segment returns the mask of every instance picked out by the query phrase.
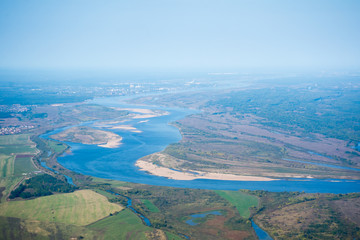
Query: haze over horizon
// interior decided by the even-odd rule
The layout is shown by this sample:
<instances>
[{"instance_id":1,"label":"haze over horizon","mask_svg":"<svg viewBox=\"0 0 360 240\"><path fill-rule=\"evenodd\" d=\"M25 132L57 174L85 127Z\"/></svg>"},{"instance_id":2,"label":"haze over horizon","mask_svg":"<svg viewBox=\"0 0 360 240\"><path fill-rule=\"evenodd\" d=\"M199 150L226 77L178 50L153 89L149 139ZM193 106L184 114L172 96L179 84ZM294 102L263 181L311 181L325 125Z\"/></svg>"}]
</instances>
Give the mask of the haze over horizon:
<instances>
[{"instance_id":1,"label":"haze over horizon","mask_svg":"<svg viewBox=\"0 0 360 240\"><path fill-rule=\"evenodd\" d=\"M150 1L139 0L131 1L36 1L0 1L0 69L62 69L75 70L79 69L133 71L140 70L193 70L202 69L218 71L230 71L242 69L314 69L318 70L341 69L360 69L360 2L352 0L312 1L237 1L233 0L217 1L164 0Z\"/></svg>"}]
</instances>

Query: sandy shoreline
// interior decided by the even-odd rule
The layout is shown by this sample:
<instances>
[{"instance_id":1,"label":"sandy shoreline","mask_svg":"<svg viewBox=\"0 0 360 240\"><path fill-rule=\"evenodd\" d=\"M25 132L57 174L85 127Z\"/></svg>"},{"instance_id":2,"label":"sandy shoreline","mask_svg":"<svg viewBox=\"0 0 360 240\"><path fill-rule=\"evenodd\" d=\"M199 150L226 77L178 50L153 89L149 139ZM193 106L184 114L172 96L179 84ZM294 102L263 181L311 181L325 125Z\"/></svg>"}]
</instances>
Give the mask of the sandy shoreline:
<instances>
[{"instance_id":1,"label":"sandy shoreline","mask_svg":"<svg viewBox=\"0 0 360 240\"><path fill-rule=\"evenodd\" d=\"M105 148L115 148L119 147L122 143L123 138L117 134L110 131L99 130L88 127L74 127L49 137L59 140L65 140L73 142L78 142L83 144L94 145ZM149 118L157 117L167 115L170 113L169 112L157 110L148 109L140 108L112 108L118 110L126 110L132 112L129 116L130 119L145 119L138 122L143 123L147 122ZM141 133L142 131L130 125L113 125L126 122L126 119L122 119L120 120L110 120L106 121L98 122L94 124L95 127L106 128L115 130L117 129L130 131L136 133ZM73 139L69 140L67 134L71 134Z\"/></svg>"},{"instance_id":2,"label":"sandy shoreline","mask_svg":"<svg viewBox=\"0 0 360 240\"><path fill-rule=\"evenodd\" d=\"M119 147L122 143L122 139L124 139L120 136L112 136L108 138L107 143L103 144L99 144L98 146L100 147L109 148L115 148Z\"/></svg>"},{"instance_id":3,"label":"sandy shoreline","mask_svg":"<svg viewBox=\"0 0 360 240\"><path fill-rule=\"evenodd\" d=\"M114 107L113 109L121 111L129 111L134 113L136 113L131 116L132 119L140 119L157 117L167 115L169 114L169 112L160 110L156 110L140 108L120 108Z\"/></svg>"},{"instance_id":4,"label":"sandy shoreline","mask_svg":"<svg viewBox=\"0 0 360 240\"><path fill-rule=\"evenodd\" d=\"M222 180L245 181L271 181L277 179L266 178L268 177L245 176L230 174L219 173L203 172L200 171L184 172L174 170L164 167L158 166L150 162L145 161L141 160L138 160L135 165L140 168L141 171L145 171L153 175L164 177L171 179L178 180L184 180L205 179Z\"/></svg>"},{"instance_id":5,"label":"sandy shoreline","mask_svg":"<svg viewBox=\"0 0 360 240\"><path fill-rule=\"evenodd\" d=\"M127 111L140 113L145 114L150 114L154 113L154 111L150 109L146 109L134 108L120 108L114 107L114 109L119 110L123 110Z\"/></svg>"}]
</instances>

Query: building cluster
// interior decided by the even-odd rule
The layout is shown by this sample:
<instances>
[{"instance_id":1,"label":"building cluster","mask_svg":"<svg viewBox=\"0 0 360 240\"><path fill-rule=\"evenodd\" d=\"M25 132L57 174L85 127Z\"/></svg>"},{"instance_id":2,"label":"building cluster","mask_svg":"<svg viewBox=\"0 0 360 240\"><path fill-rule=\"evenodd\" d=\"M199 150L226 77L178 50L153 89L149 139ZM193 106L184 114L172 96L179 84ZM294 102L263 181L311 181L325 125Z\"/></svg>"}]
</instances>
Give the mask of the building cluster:
<instances>
[{"instance_id":1,"label":"building cluster","mask_svg":"<svg viewBox=\"0 0 360 240\"><path fill-rule=\"evenodd\" d=\"M34 126L32 125L22 125L20 126L14 126L4 127L0 128L0 135L9 135L21 133L22 131L34 128Z\"/></svg>"},{"instance_id":2,"label":"building cluster","mask_svg":"<svg viewBox=\"0 0 360 240\"><path fill-rule=\"evenodd\" d=\"M29 110L29 107L24 105L16 104L12 104L14 105L0 105L0 112L13 112L17 113L21 112L25 112Z\"/></svg>"}]
</instances>

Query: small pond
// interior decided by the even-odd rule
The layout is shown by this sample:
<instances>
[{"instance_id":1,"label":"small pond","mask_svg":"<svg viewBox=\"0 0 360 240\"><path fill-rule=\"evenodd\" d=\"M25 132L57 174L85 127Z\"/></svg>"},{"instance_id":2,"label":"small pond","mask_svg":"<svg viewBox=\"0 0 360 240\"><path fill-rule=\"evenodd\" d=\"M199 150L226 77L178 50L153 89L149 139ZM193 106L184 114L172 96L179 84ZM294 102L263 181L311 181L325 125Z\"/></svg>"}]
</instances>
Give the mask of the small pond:
<instances>
[{"instance_id":1,"label":"small pond","mask_svg":"<svg viewBox=\"0 0 360 240\"><path fill-rule=\"evenodd\" d=\"M200 223L198 221L203 218L204 218L208 215L222 215L222 213L218 211L212 211L210 212L202 213L190 215L191 219L190 219L186 221L185 222L189 225L194 226Z\"/></svg>"}]
</instances>

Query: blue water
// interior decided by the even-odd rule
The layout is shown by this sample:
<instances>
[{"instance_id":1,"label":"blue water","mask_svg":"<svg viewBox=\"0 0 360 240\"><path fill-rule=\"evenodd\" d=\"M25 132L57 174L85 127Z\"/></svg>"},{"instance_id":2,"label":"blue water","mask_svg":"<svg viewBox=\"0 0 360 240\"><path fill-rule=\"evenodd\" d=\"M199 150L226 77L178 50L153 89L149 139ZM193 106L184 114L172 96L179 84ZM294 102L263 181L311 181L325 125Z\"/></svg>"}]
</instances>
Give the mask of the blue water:
<instances>
[{"instance_id":1,"label":"blue water","mask_svg":"<svg viewBox=\"0 0 360 240\"><path fill-rule=\"evenodd\" d=\"M358 144L352 147L354 149L358 151L360 151L360 141Z\"/></svg>"},{"instance_id":2,"label":"blue water","mask_svg":"<svg viewBox=\"0 0 360 240\"><path fill-rule=\"evenodd\" d=\"M40 161L41 166L57 174L59 174L59 172L47 166L46 162L42 161ZM62 174L66 179L68 183L74 186L76 186L73 182L72 178L66 175Z\"/></svg>"},{"instance_id":3,"label":"blue water","mask_svg":"<svg viewBox=\"0 0 360 240\"><path fill-rule=\"evenodd\" d=\"M253 229L254 229L257 236L258 236L259 240L273 240L266 232L256 225L254 221L251 218L251 222Z\"/></svg>"},{"instance_id":4,"label":"blue water","mask_svg":"<svg viewBox=\"0 0 360 240\"><path fill-rule=\"evenodd\" d=\"M138 212L132 207L132 200L128 197L124 196L127 198L127 207L130 209L142 219L147 226L151 226L151 223L149 219L142 215Z\"/></svg>"},{"instance_id":5,"label":"blue water","mask_svg":"<svg viewBox=\"0 0 360 240\"><path fill-rule=\"evenodd\" d=\"M76 186L73 182L72 178L66 175L64 175L64 176L69 184L74 185L72 186Z\"/></svg>"},{"instance_id":6,"label":"blue water","mask_svg":"<svg viewBox=\"0 0 360 240\"><path fill-rule=\"evenodd\" d=\"M108 190L108 192L113 194L119 196L125 197L127 200L127 205L126 207L128 208L141 218L145 224L145 225L150 226L151 226L151 223L149 219L142 215L138 212L132 207L132 199L126 196L122 195L119 194L112 191Z\"/></svg>"},{"instance_id":7,"label":"blue water","mask_svg":"<svg viewBox=\"0 0 360 240\"><path fill-rule=\"evenodd\" d=\"M146 119L134 119L120 124L132 125L143 132L137 133L124 130L111 130L123 137L123 143L120 147L112 149L103 148L93 145L85 145L77 143L71 143L67 142L71 148L72 154L68 154L58 158L59 163L65 167L76 172L97 177L144 184L166 186L190 188L209 189L238 190L238 189L265 190L277 192L286 191L302 191L312 193L347 193L360 191L360 181L351 180L324 179L326 180L308 179L285 179L273 181L230 181L220 180L198 179L189 181L185 180L173 180L148 174L138 169L135 165L136 160L147 155L164 150L169 144L177 142L181 140L181 135L178 129L168 124L183 118L187 115L195 113L194 111L186 109L162 108L145 106L149 108L167 110L171 114L169 115ZM101 98L90 102L112 107L133 108L146 108L142 106L121 103L119 98ZM50 135L63 130L64 128L42 135L46 138ZM92 121L81 125L91 125ZM148 122L140 122L144 120L148 120Z\"/></svg>"},{"instance_id":8,"label":"blue water","mask_svg":"<svg viewBox=\"0 0 360 240\"><path fill-rule=\"evenodd\" d=\"M57 174L59 173L59 172L47 166L46 162L40 161L41 166Z\"/></svg>"},{"instance_id":9,"label":"blue water","mask_svg":"<svg viewBox=\"0 0 360 240\"><path fill-rule=\"evenodd\" d=\"M207 216L208 215L223 215L218 211L214 211L210 212L198 214L194 214L189 216L192 218L188 220L185 222L189 225L194 226L198 224L199 223L197 223L193 221L197 218L203 218Z\"/></svg>"}]
</instances>

